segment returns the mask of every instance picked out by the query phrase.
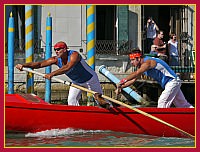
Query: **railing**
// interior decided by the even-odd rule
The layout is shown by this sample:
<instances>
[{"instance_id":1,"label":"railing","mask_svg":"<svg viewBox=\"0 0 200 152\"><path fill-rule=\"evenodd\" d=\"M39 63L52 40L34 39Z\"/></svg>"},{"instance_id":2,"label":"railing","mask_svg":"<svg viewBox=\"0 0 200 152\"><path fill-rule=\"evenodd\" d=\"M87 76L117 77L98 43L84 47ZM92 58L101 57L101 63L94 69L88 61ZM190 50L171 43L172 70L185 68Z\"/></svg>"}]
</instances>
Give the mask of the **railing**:
<instances>
[{"instance_id":1,"label":"railing","mask_svg":"<svg viewBox=\"0 0 200 152\"><path fill-rule=\"evenodd\" d=\"M131 41L123 41L105 40L97 40L96 43L96 55L104 54L105 55L125 55L130 53L133 48L132 45L133 42ZM177 73L195 73L195 52L193 49L186 58L185 56L185 60L187 60L187 62L181 60L179 66L171 66L173 70ZM17 62L18 63L24 63L25 61L25 42L23 41L15 40L14 44L15 52L15 59ZM34 41L34 61L45 59L44 58L45 45L42 41L42 45L41 46L41 41ZM7 55L7 44L5 44L5 51ZM7 62L5 62L6 64L7 66ZM5 57L7 58L6 54Z\"/></svg>"},{"instance_id":2,"label":"railing","mask_svg":"<svg viewBox=\"0 0 200 152\"><path fill-rule=\"evenodd\" d=\"M130 52L132 48L132 41L128 41L122 40L123 41L106 40L96 40L96 47L95 45L96 50L96 54L106 54L119 55L126 54L130 53ZM15 40L14 45L15 53L19 54L21 53L25 53L25 42L24 40L18 41L20 40ZM39 39L38 41L34 41L34 53L37 54L43 53L44 47L45 49L45 45L44 43L41 49L41 43ZM6 51L7 53L7 42L5 45Z\"/></svg>"},{"instance_id":3,"label":"railing","mask_svg":"<svg viewBox=\"0 0 200 152\"><path fill-rule=\"evenodd\" d=\"M24 39L22 40L15 39L14 44L14 49L15 53L24 53L25 51L25 40ZM34 47L34 53L40 53L41 52L41 41L39 40L34 40L34 45L33 43ZM5 43L5 49L6 53L7 51L8 46L7 45L9 44ZM44 45L42 47L45 47L45 43Z\"/></svg>"},{"instance_id":4,"label":"railing","mask_svg":"<svg viewBox=\"0 0 200 152\"><path fill-rule=\"evenodd\" d=\"M126 54L130 53L130 52L132 48L132 41L128 41L122 40L122 41L106 40L96 40L96 52L97 56L99 54L105 54L120 55Z\"/></svg>"}]
</instances>

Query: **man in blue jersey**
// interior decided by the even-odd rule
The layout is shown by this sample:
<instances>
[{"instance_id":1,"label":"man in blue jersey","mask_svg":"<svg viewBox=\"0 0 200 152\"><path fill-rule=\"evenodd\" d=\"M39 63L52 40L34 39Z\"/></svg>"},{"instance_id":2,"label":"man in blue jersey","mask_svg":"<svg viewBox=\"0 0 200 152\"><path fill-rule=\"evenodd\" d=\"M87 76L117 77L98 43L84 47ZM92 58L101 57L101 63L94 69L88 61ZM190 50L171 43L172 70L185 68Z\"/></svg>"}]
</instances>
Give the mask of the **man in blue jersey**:
<instances>
[{"instance_id":1,"label":"man in blue jersey","mask_svg":"<svg viewBox=\"0 0 200 152\"><path fill-rule=\"evenodd\" d=\"M107 107L108 105L107 101L101 100L100 94L102 94L102 91L98 77L94 70L88 65L78 52L77 52L73 50L69 50L68 47L65 42L61 41L54 45L54 49L56 53L56 56L54 56L46 60L39 62L34 62L22 64L17 64L16 67L17 69L22 70L24 66L25 67L36 69L41 68L55 64L60 68L48 74L45 74L44 78L50 79L54 76L65 74L71 79L74 84L85 87L98 93L100 93L94 96L100 106ZM74 87L70 86L68 98L68 105L80 106L79 105L79 100L81 96L82 91L81 90Z\"/></svg>"},{"instance_id":2,"label":"man in blue jersey","mask_svg":"<svg viewBox=\"0 0 200 152\"><path fill-rule=\"evenodd\" d=\"M182 107L193 108L193 106L189 103L188 103L183 94L180 88L181 86L181 81L177 75L175 73L168 65L168 64L161 60L157 58L148 57L144 57L139 49L135 50L130 54L129 55L131 62L131 64L135 67L137 67L137 71L133 72L128 76L125 78L121 80L119 84L117 84L116 94L122 93L121 92L122 88L124 88L131 85L143 74L152 78L159 83L164 90L160 96L158 102L158 108L167 108L171 107L172 103L177 107Z\"/></svg>"}]
</instances>

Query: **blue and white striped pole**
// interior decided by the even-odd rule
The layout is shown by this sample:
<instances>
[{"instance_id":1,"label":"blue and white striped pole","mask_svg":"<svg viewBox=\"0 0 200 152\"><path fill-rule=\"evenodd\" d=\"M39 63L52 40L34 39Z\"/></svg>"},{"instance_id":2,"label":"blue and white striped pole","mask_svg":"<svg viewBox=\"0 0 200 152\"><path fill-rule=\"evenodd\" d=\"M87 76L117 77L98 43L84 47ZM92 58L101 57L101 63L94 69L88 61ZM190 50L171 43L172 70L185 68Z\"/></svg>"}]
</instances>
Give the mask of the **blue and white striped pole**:
<instances>
[{"instance_id":1,"label":"blue and white striped pole","mask_svg":"<svg viewBox=\"0 0 200 152\"><path fill-rule=\"evenodd\" d=\"M26 63L33 62L34 47L33 44L33 7L30 5L26 5L25 8L25 34L26 32L25 41ZM33 93L34 91L34 75L32 73L28 72L27 75L27 82L26 89L27 93Z\"/></svg>"},{"instance_id":2,"label":"blue and white striped pole","mask_svg":"<svg viewBox=\"0 0 200 152\"><path fill-rule=\"evenodd\" d=\"M52 16L51 18L50 14L49 12L46 22L46 45L45 60L49 59L52 55ZM45 82L45 100L46 102L50 102L51 100L51 80L46 79ZM51 73L51 66L49 66L45 68L45 72L46 74Z\"/></svg>"},{"instance_id":3,"label":"blue and white striped pole","mask_svg":"<svg viewBox=\"0 0 200 152\"><path fill-rule=\"evenodd\" d=\"M14 92L14 19L12 15L12 11L10 14L9 20L8 31L8 94L13 94Z\"/></svg>"}]
</instances>

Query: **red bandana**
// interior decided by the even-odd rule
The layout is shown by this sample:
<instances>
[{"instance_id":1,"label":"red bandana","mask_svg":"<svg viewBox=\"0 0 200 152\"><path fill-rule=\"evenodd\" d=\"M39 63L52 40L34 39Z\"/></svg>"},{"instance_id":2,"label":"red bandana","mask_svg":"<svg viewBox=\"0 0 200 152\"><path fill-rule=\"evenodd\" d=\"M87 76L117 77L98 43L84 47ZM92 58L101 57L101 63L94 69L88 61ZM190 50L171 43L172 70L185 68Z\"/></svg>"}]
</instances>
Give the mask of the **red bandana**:
<instances>
[{"instance_id":1,"label":"red bandana","mask_svg":"<svg viewBox=\"0 0 200 152\"><path fill-rule=\"evenodd\" d=\"M129 58L132 59L134 59L142 56L142 54L140 53L131 53L133 54L129 54Z\"/></svg>"},{"instance_id":2,"label":"red bandana","mask_svg":"<svg viewBox=\"0 0 200 152\"><path fill-rule=\"evenodd\" d=\"M55 44L54 47L54 48L58 48L67 49L68 48L66 44L62 42L59 42Z\"/></svg>"}]
</instances>

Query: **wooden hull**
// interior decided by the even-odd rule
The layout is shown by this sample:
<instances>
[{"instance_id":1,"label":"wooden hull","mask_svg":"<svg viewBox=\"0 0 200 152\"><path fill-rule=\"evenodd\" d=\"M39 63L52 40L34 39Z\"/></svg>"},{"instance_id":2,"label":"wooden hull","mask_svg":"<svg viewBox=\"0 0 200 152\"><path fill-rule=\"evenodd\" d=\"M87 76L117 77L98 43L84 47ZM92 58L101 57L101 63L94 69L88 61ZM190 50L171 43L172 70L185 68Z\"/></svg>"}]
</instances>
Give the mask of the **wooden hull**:
<instances>
[{"instance_id":1,"label":"wooden hull","mask_svg":"<svg viewBox=\"0 0 200 152\"><path fill-rule=\"evenodd\" d=\"M178 131L152 119L127 108L122 107L118 108L112 108L108 110L103 108L88 106L76 106L58 105L45 103L44 101L36 96L28 95L6 94L5 99L6 99L5 106L5 127L6 131L29 132L34 132L47 130L52 129L60 129L69 128L91 130L109 130L121 132L128 132L136 134L143 134L156 136L175 137L187 137ZM139 108L140 110L144 111L169 123L195 136L195 108Z\"/></svg>"}]
</instances>

